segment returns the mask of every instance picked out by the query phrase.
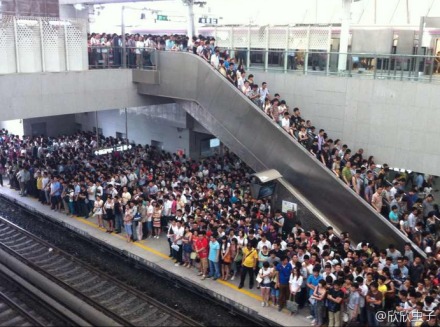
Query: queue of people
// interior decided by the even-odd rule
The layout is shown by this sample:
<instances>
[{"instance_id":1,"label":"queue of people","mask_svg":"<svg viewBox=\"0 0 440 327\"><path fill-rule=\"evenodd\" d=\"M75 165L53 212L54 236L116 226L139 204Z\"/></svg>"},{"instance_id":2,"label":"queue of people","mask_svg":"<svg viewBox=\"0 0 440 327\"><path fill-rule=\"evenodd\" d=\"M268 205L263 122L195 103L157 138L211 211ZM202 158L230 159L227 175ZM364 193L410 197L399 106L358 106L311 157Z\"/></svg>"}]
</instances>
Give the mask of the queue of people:
<instances>
[{"instance_id":1,"label":"queue of people","mask_svg":"<svg viewBox=\"0 0 440 327\"><path fill-rule=\"evenodd\" d=\"M439 322L440 306L440 255L435 226L429 232L415 210L411 219L416 221L414 232L423 244L428 259L424 260L408 244L401 250L390 244L387 249L379 249L369 240L353 245L347 232L336 236L330 225L325 231L305 230L298 220L293 228L288 228L281 211L271 207L269 199L255 199L251 197L249 185L251 170L234 155L226 150L223 156L195 160L162 151L150 146L133 146L125 151L101 155L94 154L98 143L94 134L85 132L54 138L13 136L3 130L0 139L2 168L8 176L11 187L20 191L20 195L37 197L41 202L64 214L85 217L95 216L98 224L110 233L125 233L127 242L141 241L156 242L162 238L166 239L175 265L200 276L201 280L223 280L238 283L237 288L260 289L263 307L274 307L281 311L286 307L295 312L307 312L312 325L340 326L344 324L378 326L380 322L378 312L386 312L386 318L398 314L400 326L434 326ZM122 141L110 137L99 139L101 146L114 147ZM430 208L425 205L425 211L431 216Z\"/></svg>"}]
</instances>

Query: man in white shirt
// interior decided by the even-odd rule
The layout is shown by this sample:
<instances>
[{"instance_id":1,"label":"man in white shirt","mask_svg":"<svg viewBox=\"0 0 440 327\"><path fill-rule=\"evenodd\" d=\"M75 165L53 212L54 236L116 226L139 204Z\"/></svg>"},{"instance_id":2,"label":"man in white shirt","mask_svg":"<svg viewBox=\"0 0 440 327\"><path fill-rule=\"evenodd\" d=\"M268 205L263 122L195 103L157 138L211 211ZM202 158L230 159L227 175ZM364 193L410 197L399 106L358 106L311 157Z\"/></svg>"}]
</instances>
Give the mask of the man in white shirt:
<instances>
[{"instance_id":1,"label":"man in white shirt","mask_svg":"<svg viewBox=\"0 0 440 327\"><path fill-rule=\"evenodd\" d=\"M360 324L365 325L367 321L366 303L365 300L369 290L367 285L364 282L364 278L359 276L360 277L357 277L355 281L358 283L359 287L358 292L360 296L359 299L359 312Z\"/></svg>"},{"instance_id":2,"label":"man in white shirt","mask_svg":"<svg viewBox=\"0 0 440 327\"><path fill-rule=\"evenodd\" d=\"M87 196L88 202L87 206L88 210L89 215L90 213L94 207L94 205L96 194L96 186L93 182L89 181L87 190L88 198Z\"/></svg>"},{"instance_id":3,"label":"man in white shirt","mask_svg":"<svg viewBox=\"0 0 440 327\"><path fill-rule=\"evenodd\" d=\"M95 199L97 195L98 196L102 198L100 199L103 199L104 191L103 192L103 187L101 186L101 182L97 181L95 184L96 186L96 190L95 195L96 193Z\"/></svg>"},{"instance_id":4,"label":"man in white shirt","mask_svg":"<svg viewBox=\"0 0 440 327\"><path fill-rule=\"evenodd\" d=\"M122 188L126 186L127 186L128 180L125 174L120 174L120 185Z\"/></svg>"},{"instance_id":5,"label":"man in white shirt","mask_svg":"<svg viewBox=\"0 0 440 327\"><path fill-rule=\"evenodd\" d=\"M179 248L178 250L174 249L176 255L175 256L176 259L175 266L183 265L182 254L182 247L184 232L184 228L182 225L182 221L177 220L176 225L176 227L174 231L174 237L173 244L177 245Z\"/></svg>"},{"instance_id":6,"label":"man in white shirt","mask_svg":"<svg viewBox=\"0 0 440 327\"><path fill-rule=\"evenodd\" d=\"M237 71L237 86L241 91L243 88L244 84L246 80L245 72L243 71L244 72Z\"/></svg>"},{"instance_id":7,"label":"man in white shirt","mask_svg":"<svg viewBox=\"0 0 440 327\"><path fill-rule=\"evenodd\" d=\"M146 232L148 238L152 238L153 230L153 226L152 222L153 218L154 208L153 203L155 203L155 201L150 201L147 207L146 214L147 232L147 234Z\"/></svg>"},{"instance_id":8,"label":"man in white shirt","mask_svg":"<svg viewBox=\"0 0 440 327\"><path fill-rule=\"evenodd\" d=\"M283 129L287 132L289 132L290 128L290 120L289 113L287 112L285 112L282 119L281 120L281 125Z\"/></svg>"},{"instance_id":9,"label":"man in white shirt","mask_svg":"<svg viewBox=\"0 0 440 327\"><path fill-rule=\"evenodd\" d=\"M261 88L259 89L260 99L260 106L263 106L265 102L265 98L268 97L270 100L270 95L269 91L267 87L267 83L265 82L263 82Z\"/></svg>"},{"instance_id":10,"label":"man in white shirt","mask_svg":"<svg viewBox=\"0 0 440 327\"><path fill-rule=\"evenodd\" d=\"M142 36L140 36L136 41L136 47L135 51L136 55L136 64L137 68L142 68L143 66L143 57L144 45L144 41Z\"/></svg>"},{"instance_id":11,"label":"man in white shirt","mask_svg":"<svg viewBox=\"0 0 440 327\"><path fill-rule=\"evenodd\" d=\"M219 67L219 59L220 61L219 51L217 48L214 53L211 55L210 62L212 66L216 69L220 68Z\"/></svg>"},{"instance_id":12,"label":"man in white shirt","mask_svg":"<svg viewBox=\"0 0 440 327\"><path fill-rule=\"evenodd\" d=\"M272 245L270 241L267 240L267 238L266 234L262 234L261 239L258 243L257 246L257 251L261 251L265 245L268 249L272 249Z\"/></svg>"},{"instance_id":13,"label":"man in white shirt","mask_svg":"<svg viewBox=\"0 0 440 327\"><path fill-rule=\"evenodd\" d=\"M324 269L324 272L322 273L322 277L325 281L327 277L331 277L333 282L336 280L336 276L331 272L332 270L332 266L328 264L327 264Z\"/></svg>"}]
</instances>

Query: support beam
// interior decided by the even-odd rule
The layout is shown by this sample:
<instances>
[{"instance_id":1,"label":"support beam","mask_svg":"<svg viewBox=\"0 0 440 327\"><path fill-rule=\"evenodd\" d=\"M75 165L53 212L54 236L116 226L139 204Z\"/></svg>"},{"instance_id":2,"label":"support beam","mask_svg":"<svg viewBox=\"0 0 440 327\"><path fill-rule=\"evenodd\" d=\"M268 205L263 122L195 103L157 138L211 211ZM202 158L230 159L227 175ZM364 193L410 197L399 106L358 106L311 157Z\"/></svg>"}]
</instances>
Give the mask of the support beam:
<instances>
[{"instance_id":1,"label":"support beam","mask_svg":"<svg viewBox=\"0 0 440 327\"><path fill-rule=\"evenodd\" d=\"M187 30L187 35L190 39L194 36L195 32L194 13L193 6L194 8L194 0L186 0L185 3L186 3L188 7L188 11L187 16L188 14L187 21L187 25L188 23Z\"/></svg>"},{"instance_id":2,"label":"support beam","mask_svg":"<svg viewBox=\"0 0 440 327\"><path fill-rule=\"evenodd\" d=\"M122 6L121 11L121 41L122 53L121 64L122 68L127 68L127 54L126 49L125 30L125 21L124 16L125 10L125 6Z\"/></svg>"},{"instance_id":3,"label":"support beam","mask_svg":"<svg viewBox=\"0 0 440 327\"><path fill-rule=\"evenodd\" d=\"M349 39L350 22L351 16L351 0L342 0L342 16L340 36L339 58L338 63L338 71L343 72L346 70L347 62L348 43Z\"/></svg>"}]
</instances>

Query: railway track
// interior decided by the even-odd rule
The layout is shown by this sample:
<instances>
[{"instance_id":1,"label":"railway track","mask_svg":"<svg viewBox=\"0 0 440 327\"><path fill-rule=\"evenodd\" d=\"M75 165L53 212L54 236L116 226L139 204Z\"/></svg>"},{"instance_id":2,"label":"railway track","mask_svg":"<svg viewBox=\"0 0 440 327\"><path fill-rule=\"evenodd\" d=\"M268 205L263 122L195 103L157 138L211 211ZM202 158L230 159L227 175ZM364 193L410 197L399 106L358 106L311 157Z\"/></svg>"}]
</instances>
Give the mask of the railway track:
<instances>
[{"instance_id":1,"label":"railway track","mask_svg":"<svg viewBox=\"0 0 440 327\"><path fill-rule=\"evenodd\" d=\"M75 320L76 317L64 310L48 305L47 297L43 295L25 281L21 279L5 266L0 263L0 326L71 326L84 325L82 319Z\"/></svg>"},{"instance_id":2,"label":"railway track","mask_svg":"<svg viewBox=\"0 0 440 327\"><path fill-rule=\"evenodd\" d=\"M11 283L7 276L3 274L0 274L0 326L56 326L56 324L48 320L35 311L35 308L31 307L20 298L19 294L19 290L17 286Z\"/></svg>"},{"instance_id":3,"label":"railway track","mask_svg":"<svg viewBox=\"0 0 440 327\"><path fill-rule=\"evenodd\" d=\"M164 305L153 298L133 288L126 285L117 279L107 274L63 251L42 240L21 228L0 217L0 249L1 249L71 293L81 300L120 324L126 326L202 326L200 323Z\"/></svg>"}]
</instances>

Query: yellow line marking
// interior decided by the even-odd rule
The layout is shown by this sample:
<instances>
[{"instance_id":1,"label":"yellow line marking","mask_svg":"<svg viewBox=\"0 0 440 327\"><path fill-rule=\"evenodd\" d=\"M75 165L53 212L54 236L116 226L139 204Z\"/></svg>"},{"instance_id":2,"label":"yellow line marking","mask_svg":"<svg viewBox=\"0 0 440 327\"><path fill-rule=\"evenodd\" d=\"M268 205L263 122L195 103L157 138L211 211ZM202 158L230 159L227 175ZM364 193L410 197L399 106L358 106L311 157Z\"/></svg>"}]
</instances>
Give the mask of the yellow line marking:
<instances>
[{"instance_id":1,"label":"yellow line marking","mask_svg":"<svg viewBox=\"0 0 440 327\"><path fill-rule=\"evenodd\" d=\"M157 254L156 255L166 259L169 260L170 260L170 257L164 254L159 251L145 245L137 242L136 242L132 244L134 245L141 248L153 253L153 254Z\"/></svg>"},{"instance_id":2,"label":"yellow line marking","mask_svg":"<svg viewBox=\"0 0 440 327\"><path fill-rule=\"evenodd\" d=\"M137 242L131 244L138 247L148 251L160 257L169 260L171 259L166 255L157 250L138 242L137 240ZM101 230L106 230L104 229L100 228L94 223L83 218L77 217L73 218L96 229ZM116 236L121 239L126 240L126 237L118 234L112 235L114 234L111 235Z\"/></svg>"},{"instance_id":3,"label":"yellow line marking","mask_svg":"<svg viewBox=\"0 0 440 327\"><path fill-rule=\"evenodd\" d=\"M261 296L244 289L240 289L235 285L227 281L219 280L216 281L234 290L250 297L259 301L263 300ZM158 256L167 260L171 260L171 258L165 254L148 246L137 241L137 242L131 244L138 247L148 251ZM76 216L72 216L72 218L87 225L99 230L104 230L103 228L99 228L95 223L84 218ZM118 234L111 234L111 235L123 240L127 240L125 236Z\"/></svg>"},{"instance_id":4,"label":"yellow line marking","mask_svg":"<svg viewBox=\"0 0 440 327\"><path fill-rule=\"evenodd\" d=\"M239 288L235 285L226 281L220 280L218 280L216 281L239 292L255 299L259 301L263 300L262 299L262 297L247 290L243 289L237 289Z\"/></svg>"}]
</instances>

